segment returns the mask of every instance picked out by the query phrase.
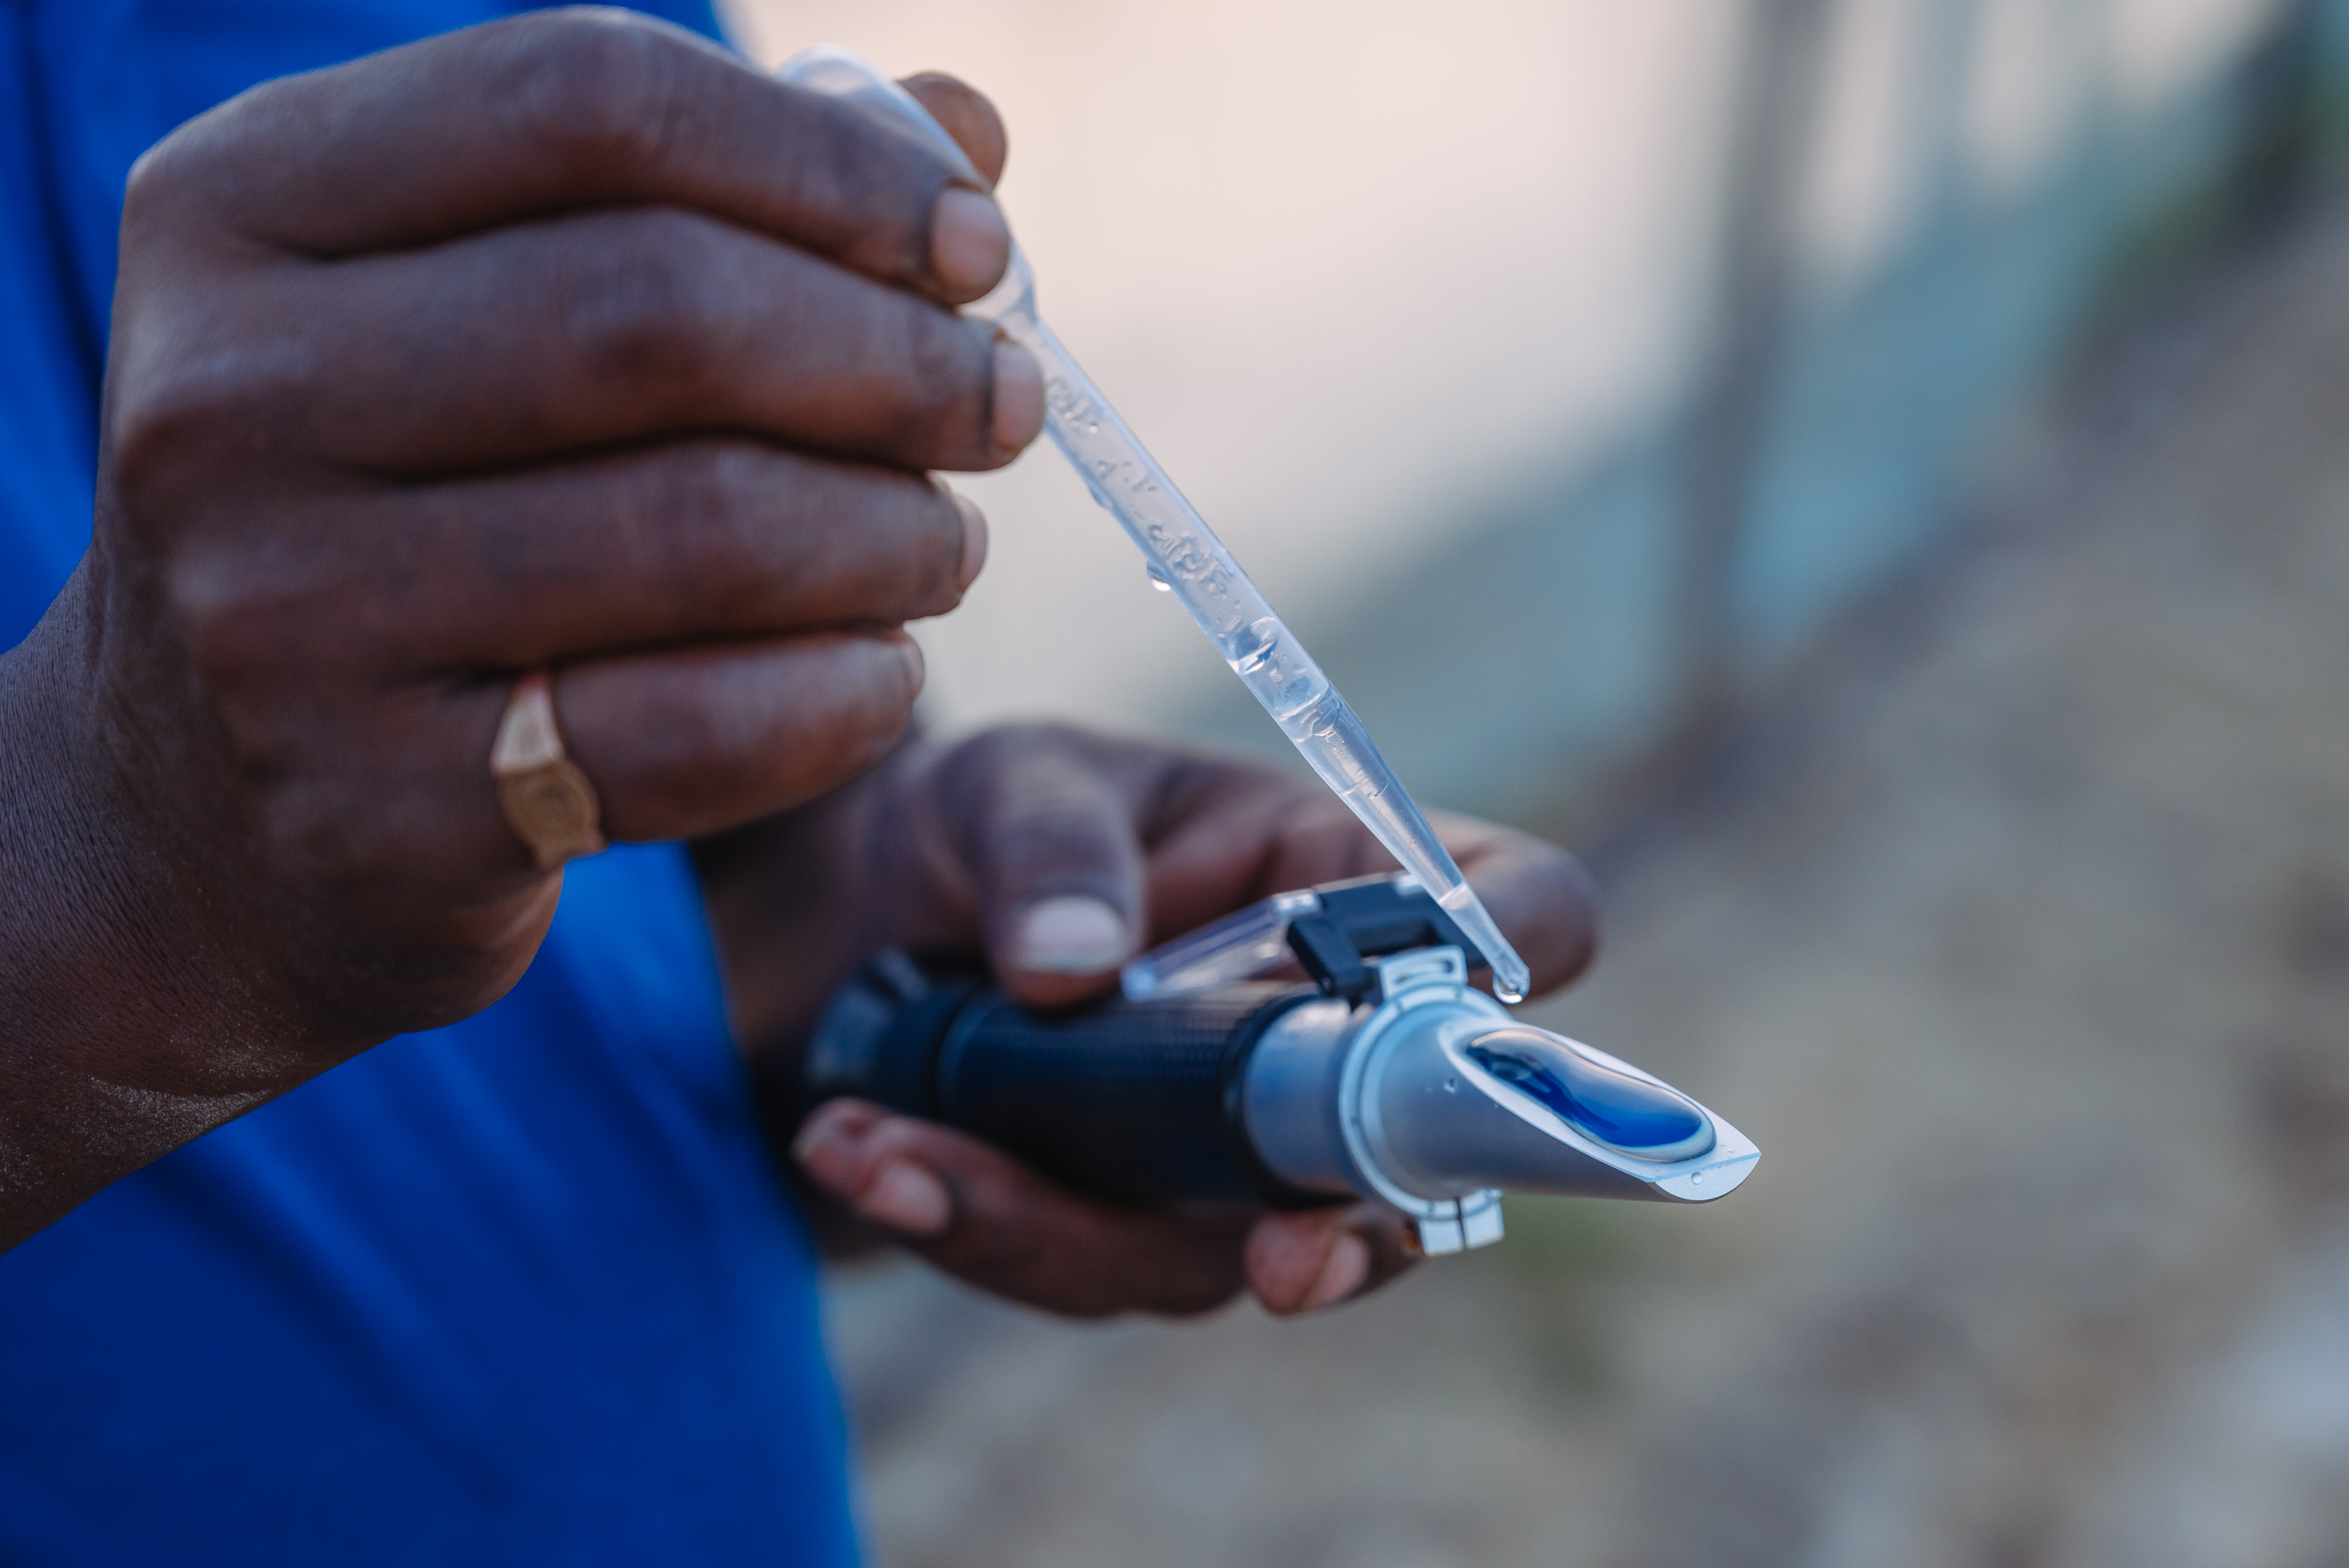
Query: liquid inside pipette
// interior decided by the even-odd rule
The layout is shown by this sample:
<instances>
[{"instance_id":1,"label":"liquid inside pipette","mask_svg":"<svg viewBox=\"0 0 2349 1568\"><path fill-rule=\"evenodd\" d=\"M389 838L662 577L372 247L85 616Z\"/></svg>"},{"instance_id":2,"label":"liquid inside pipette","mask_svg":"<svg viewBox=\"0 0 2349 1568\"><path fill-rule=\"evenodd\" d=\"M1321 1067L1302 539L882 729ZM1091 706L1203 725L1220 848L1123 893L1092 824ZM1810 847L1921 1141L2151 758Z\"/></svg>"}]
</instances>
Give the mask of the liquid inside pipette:
<instances>
[{"instance_id":1,"label":"liquid inside pipette","mask_svg":"<svg viewBox=\"0 0 2349 1568\"><path fill-rule=\"evenodd\" d=\"M1216 537L1035 312L1033 273L1015 244L1004 280L966 313L991 322L1037 358L1047 384L1047 433L1146 557L1154 583L1173 593L1317 774L1450 915L1491 967L1494 993L1505 1002L1523 1001L1530 982L1526 965L1501 932L1351 710ZM968 169L962 151L912 97L873 67L846 50L826 47L805 51L781 67L779 76L802 87L854 99L908 123Z\"/></svg>"}]
</instances>

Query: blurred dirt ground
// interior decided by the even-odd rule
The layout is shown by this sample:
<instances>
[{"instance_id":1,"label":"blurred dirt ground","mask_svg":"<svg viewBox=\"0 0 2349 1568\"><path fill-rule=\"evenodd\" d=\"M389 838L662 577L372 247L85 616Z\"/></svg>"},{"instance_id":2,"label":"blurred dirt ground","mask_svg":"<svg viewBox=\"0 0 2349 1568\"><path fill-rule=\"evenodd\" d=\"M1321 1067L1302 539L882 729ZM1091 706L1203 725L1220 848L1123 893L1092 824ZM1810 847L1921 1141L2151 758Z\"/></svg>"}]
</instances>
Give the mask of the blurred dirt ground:
<instances>
[{"instance_id":1,"label":"blurred dirt ground","mask_svg":"<svg viewBox=\"0 0 2349 1568\"><path fill-rule=\"evenodd\" d=\"M905 1267L844 1274L831 1286L833 1330L864 1461L864 1511L880 1568L1226 1564L1290 1568L2313 1568L2349 1561L2349 219L2314 219L2170 303L2013 442L1964 540L1784 685L1718 763L1602 853L1609 948L1591 982L1532 1015L1640 1062L1723 1109L1764 1151L1746 1189L1706 1210L1516 1201L1500 1248L1429 1265L1381 1297L1301 1324L1237 1309L1204 1324L1069 1327L979 1300Z\"/></svg>"}]
</instances>

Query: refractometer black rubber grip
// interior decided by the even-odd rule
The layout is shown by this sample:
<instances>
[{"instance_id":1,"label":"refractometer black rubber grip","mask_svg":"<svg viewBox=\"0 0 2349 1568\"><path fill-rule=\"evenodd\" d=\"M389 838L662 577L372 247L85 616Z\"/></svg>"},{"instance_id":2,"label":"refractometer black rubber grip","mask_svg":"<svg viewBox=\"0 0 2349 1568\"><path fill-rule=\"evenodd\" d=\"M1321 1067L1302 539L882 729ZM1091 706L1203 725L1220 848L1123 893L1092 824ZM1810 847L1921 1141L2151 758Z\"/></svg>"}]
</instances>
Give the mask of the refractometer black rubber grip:
<instances>
[{"instance_id":1,"label":"refractometer black rubber grip","mask_svg":"<svg viewBox=\"0 0 2349 1568\"><path fill-rule=\"evenodd\" d=\"M1288 1186L1263 1166L1247 1139L1239 1100L1245 1063L1259 1034L1283 1012L1319 994L1309 986L1246 985L1141 1004L1118 1001L1069 1014L1033 1013L994 989L957 988L958 1005L947 1006L936 992L908 1006L885 1033L864 1093L969 1132L1077 1189L1121 1200L1235 1199L1304 1208L1331 1200Z\"/></svg>"}]
</instances>

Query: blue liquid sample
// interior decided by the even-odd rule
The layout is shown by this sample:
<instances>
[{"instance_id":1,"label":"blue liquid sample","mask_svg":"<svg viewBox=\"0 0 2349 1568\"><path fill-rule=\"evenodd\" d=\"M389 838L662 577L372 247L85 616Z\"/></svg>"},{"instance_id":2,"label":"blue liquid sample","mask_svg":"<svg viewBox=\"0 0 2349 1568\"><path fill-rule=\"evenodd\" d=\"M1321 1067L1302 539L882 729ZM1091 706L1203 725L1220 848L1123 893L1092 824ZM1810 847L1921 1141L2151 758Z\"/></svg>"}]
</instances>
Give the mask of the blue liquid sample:
<instances>
[{"instance_id":1,"label":"blue liquid sample","mask_svg":"<svg viewBox=\"0 0 2349 1568\"><path fill-rule=\"evenodd\" d=\"M1586 1137L1627 1156L1660 1163L1682 1161L1711 1151L1716 1140L1709 1119L1690 1101L1676 1093L1579 1054L1553 1036L1529 1029L1513 1028L1492 1031L1460 1048L1460 1055L1495 1079L1535 1101Z\"/></svg>"}]
</instances>

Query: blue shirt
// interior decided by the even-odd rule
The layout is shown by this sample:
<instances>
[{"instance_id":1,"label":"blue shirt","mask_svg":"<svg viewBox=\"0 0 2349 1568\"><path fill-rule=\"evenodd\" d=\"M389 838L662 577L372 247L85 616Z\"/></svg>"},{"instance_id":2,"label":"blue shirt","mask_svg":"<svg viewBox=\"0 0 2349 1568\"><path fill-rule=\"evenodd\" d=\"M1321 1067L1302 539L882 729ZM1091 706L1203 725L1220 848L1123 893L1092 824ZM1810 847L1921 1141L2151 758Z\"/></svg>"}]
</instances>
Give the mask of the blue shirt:
<instances>
[{"instance_id":1,"label":"blue shirt","mask_svg":"<svg viewBox=\"0 0 2349 1568\"><path fill-rule=\"evenodd\" d=\"M844 1563L854 1560L839 1404L822 1355L809 1242L777 1183L724 1018L715 962L689 867L675 846L618 849L570 868L559 916L533 967L508 999L456 1028L394 1040L128 1178L0 1259L0 1561L8 1563ZM88 543L97 407L121 190L130 161L176 124L253 84L495 16L491 0L0 0L0 646L22 639ZM706 4L677 0L675 19L714 32Z\"/></svg>"}]
</instances>

